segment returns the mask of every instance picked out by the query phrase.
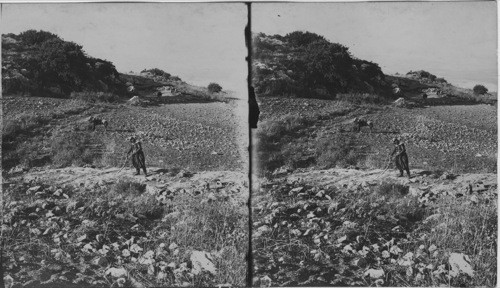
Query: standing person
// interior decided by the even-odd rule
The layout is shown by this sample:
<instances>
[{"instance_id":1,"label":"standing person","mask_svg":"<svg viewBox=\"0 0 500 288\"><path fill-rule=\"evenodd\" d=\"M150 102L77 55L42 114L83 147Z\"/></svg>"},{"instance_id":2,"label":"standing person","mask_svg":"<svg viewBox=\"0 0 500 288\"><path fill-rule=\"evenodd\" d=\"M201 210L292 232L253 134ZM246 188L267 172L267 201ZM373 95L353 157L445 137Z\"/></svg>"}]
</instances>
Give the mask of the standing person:
<instances>
[{"instance_id":1,"label":"standing person","mask_svg":"<svg viewBox=\"0 0 500 288\"><path fill-rule=\"evenodd\" d=\"M127 153L127 158L132 152L132 161L133 165L137 171L135 175L139 175L140 173L140 169L142 168L146 177L147 177L147 174L145 162L145 157L142 148L141 142L137 140L134 136L133 136L129 138L129 139L132 144L132 145L128 152Z\"/></svg>"},{"instance_id":2,"label":"standing person","mask_svg":"<svg viewBox=\"0 0 500 288\"><path fill-rule=\"evenodd\" d=\"M406 171L409 179L410 177L410 173L408 161L408 157L406 151L404 143L401 143L399 139L394 137L393 142L395 144L395 148L391 154L392 157L395 153L395 163L397 168L399 169L400 173L399 177L405 176L404 175L404 171Z\"/></svg>"}]
</instances>

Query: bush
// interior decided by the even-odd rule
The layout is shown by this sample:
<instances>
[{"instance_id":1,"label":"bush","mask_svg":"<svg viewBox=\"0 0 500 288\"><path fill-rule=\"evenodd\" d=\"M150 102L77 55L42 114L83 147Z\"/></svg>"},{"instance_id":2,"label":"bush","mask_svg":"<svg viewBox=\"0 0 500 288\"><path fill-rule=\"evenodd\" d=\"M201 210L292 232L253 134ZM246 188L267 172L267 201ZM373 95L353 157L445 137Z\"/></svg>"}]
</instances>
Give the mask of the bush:
<instances>
[{"instance_id":1,"label":"bush","mask_svg":"<svg viewBox=\"0 0 500 288\"><path fill-rule=\"evenodd\" d=\"M257 153L259 169L263 174L269 173L286 164L293 164L296 159L300 156L298 145L290 145L292 140L296 140L305 133L304 129L310 125L311 121L308 119L300 116L289 114L280 119L272 121L267 121L262 123L260 128L257 133L258 142L257 145Z\"/></svg>"},{"instance_id":2,"label":"bush","mask_svg":"<svg viewBox=\"0 0 500 288\"><path fill-rule=\"evenodd\" d=\"M42 30L38 31L32 29L26 31L19 34L19 39L20 37L21 41L28 45L38 45L48 40L53 39L60 39L58 36L52 33L45 31Z\"/></svg>"},{"instance_id":3,"label":"bush","mask_svg":"<svg viewBox=\"0 0 500 288\"><path fill-rule=\"evenodd\" d=\"M395 196L397 197L400 196L408 194L409 190L408 187L399 183L392 183L383 181L378 188L378 192L380 195Z\"/></svg>"},{"instance_id":4,"label":"bush","mask_svg":"<svg viewBox=\"0 0 500 288\"><path fill-rule=\"evenodd\" d=\"M219 84L215 83L210 83L208 86L208 88L209 92L213 93L217 93L222 91L222 87Z\"/></svg>"},{"instance_id":5,"label":"bush","mask_svg":"<svg viewBox=\"0 0 500 288\"><path fill-rule=\"evenodd\" d=\"M84 51L82 46L72 42L64 41L56 35L45 31L28 30L19 34L20 41L16 45L13 53L8 53L12 63L9 74L2 78L2 84L6 86L5 92L11 94L21 93L35 94L39 96L61 96L68 97L72 91L106 91L118 93L126 89L118 80L119 74L111 62L96 58L89 57ZM17 51L29 51L29 53L21 53Z\"/></svg>"},{"instance_id":6,"label":"bush","mask_svg":"<svg viewBox=\"0 0 500 288\"><path fill-rule=\"evenodd\" d=\"M145 69L140 72L142 73L149 72L156 76L161 76L167 78L165 79L169 79L171 76L171 74L166 72L162 70L157 68L152 68L154 69Z\"/></svg>"},{"instance_id":7,"label":"bush","mask_svg":"<svg viewBox=\"0 0 500 288\"><path fill-rule=\"evenodd\" d=\"M70 96L73 99L81 100L94 103L95 102L104 102L111 103L116 102L120 99L119 98L118 96L112 93L96 92L72 92Z\"/></svg>"},{"instance_id":8,"label":"bush","mask_svg":"<svg viewBox=\"0 0 500 288\"><path fill-rule=\"evenodd\" d=\"M138 196L145 192L146 186L147 185L136 182L128 180L121 180L112 186L111 190L112 192L125 195L128 196Z\"/></svg>"},{"instance_id":9,"label":"bush","mask_svg":"<svg viewBox=\"0 0 500 288\"><path fill-rule=\"evenodd\" d=\"M376 94L362 93L350 93L346 94L337 94L336 98L337 100L350 102L356 104L368 103L373 104L379 104L383 102L384 101L382 97Z\"/></svg>"},{"instance_id":10,"label":"bush","mask_svg":"<svg viewBox=\"0 0 500 288\"><path fill-rule=\"evenodd\" d=\"M316 143L316 157L318 165L328 169L337 166L357 165L360 161L364 159L364 154L355 152L356 139L349 137L333 137L335 138L322 139Z\"/></svg>"},{"instance_id":11,"label":"bush","mask_svg":"<svg viewBox=\"0 0 500 288\"><path fill-rule=\"evenodd\" d=\"M445 79L440 77L441 78L436 78L435 81L436 82L444 84L448 83L447 82Z\"/></svg>"},{"instance_id":12,"label":"bush","mask_svg":"<svg viewBox=\"0 0 500 288\"><path fill-rule=\"evenodd\" d=\"M25 113L26 114L21 114L17 115L14 119L8 120L4 122L2 140L13 140L17 135L22 134L27 134L32 130L43 125L45 125L50 122L50 118L38 115L34 115Z\"/></svg>"},{"instance_id":13,"label":"bush","mask_svg":"<svg viewBox=\"0 0 500 288\"><path fill-rule=\"evenodd\" d=\"M473 90L474 94L479 95L483 95L487 93L488 91L488 90L485 86L478 84L473 87Z\"/></svg>"}]
</instances>

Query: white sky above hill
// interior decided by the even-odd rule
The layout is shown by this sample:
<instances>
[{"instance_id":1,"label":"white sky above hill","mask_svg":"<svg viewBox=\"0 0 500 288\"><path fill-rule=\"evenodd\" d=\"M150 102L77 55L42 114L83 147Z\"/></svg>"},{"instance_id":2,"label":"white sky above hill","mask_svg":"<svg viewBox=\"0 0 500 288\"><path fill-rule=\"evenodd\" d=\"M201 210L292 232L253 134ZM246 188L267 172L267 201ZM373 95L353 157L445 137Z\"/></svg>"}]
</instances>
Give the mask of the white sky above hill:
<instances>
[{"instance_id":1,"label":"white sky above hill","mask_svg":"<svg viewBox=\"0 0 500 288\"><path fill-rule=\"evenodd\" d=\"M67 4L52 3L48 4L3 4L0 29L4 33L18 33L29 29L46 30L57 34L65 40L73 41L83 46L88 55L112 61L120 72L139 71L143 69L156 67L178 76L190 83L205 86L212 81L220 83L223 87L246 95L247 64L244 59L247 54L243 31L247 21L246 6L241 3L99 3ZM331 41L346 45L354 56L378 63L386 74L405 73L411 70L426 70L458 86L469 88L476 84L483 84L493 91L497 91L497 9L495 1L460 2L382 2L336 3L252 3L252 27L254 32L263 32L267 34L284 34L297 30L305 30L322 35Z\"/></svg>"},{"instance_id":2,"label":"white sky above hill","mask_svg":"<svg viewBox=\"0 0 500 288\"><path fill-rule=\"evenodd\" d=\"M45 30L56 34L65 40L80 44L88 55L112 61L119 72L139 72L144 69L157 68L178 76L189 83L206 87L211 82L217 82L225 89L237 91L241 98L246 98L247 90L247 64L245 60L247 50L245 45L244 30L247 20L247 7L241 3L92 3L70 4L23 4L2 4L1 33L19 33L28 29Z\"/></svg>"},{"instance_id":3,"label":"white sky above hill","mask_svg":"<svg viewBox=\"0 0 500 288\"><path fill-rule=\"evenodd\" d=\"M466 88L471 88L476 84L482 84L492 91L497 91L497 9L495 1L478 1L474 2L400 2L320 3L253 3L252 8L252 32L263 32L267 34L285 34L297 30L313 32L323 36L329 40L347 46L355 57L378 63L386 74L400 73L405 74L411 70L425 70L439 77L443 77L455 85Z\"/></svg>"}]
</instances>

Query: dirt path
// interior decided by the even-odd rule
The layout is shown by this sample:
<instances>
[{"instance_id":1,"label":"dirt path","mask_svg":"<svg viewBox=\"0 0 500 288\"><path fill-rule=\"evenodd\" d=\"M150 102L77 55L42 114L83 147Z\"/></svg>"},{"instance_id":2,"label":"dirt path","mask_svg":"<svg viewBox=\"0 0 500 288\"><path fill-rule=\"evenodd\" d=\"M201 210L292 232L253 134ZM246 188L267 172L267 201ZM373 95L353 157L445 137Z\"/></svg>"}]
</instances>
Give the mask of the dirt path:
<instances>
[{"instance_id":1,"label":"dirt path","mask_svg":"<svg viewBox=\"0 0 500 288\"><path fill-rule=\"evenodd\" d=\"M398 177L398 172L393 169L389 169L385 171L381 169L367 170L345 169L330 169L328 170L319 170L294 173L286 177L287 182L291 182L298 181L313 184L319 186L325 186L332 185L341 188L348 188L366 187L378 185L383 182L393 182L408 186L417 189L431 189L438 193L447 193L451 194L464 193L470 185L477 188L479 184L486 187L483 188L494 188L497 184L497 175L494 173L481 173L451 174L437 175L432 172L418 169L412 171L414 176L409 179L405 177Z\"/></svg>"}]
</instances>

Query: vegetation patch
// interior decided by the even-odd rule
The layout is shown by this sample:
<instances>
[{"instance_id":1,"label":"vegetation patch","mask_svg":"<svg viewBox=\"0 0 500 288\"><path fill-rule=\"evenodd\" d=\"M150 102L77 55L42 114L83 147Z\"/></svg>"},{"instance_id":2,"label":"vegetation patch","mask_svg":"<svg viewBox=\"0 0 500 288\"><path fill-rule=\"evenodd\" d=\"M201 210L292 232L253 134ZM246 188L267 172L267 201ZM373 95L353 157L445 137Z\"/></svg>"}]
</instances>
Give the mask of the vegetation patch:
<instances>
[{"instance_id":1,"label":"vegetation patch","mask_svg":"<svg viewBox=\"0 0 500 288\"><path fill-rule=\"evenodd\" d=\"M97 163L101 155L94 151L97 146L102 145L100 138L90 132L84 131L58 131L53 136L51 141L52 161L53 164L58 167L64 167L73 165L78 166L82 166L86 164L92 165Z\"/></svg>"},{"instance_id":2,"label":"vegetation patch","mask_svg":"<svg viewBox=\"0 0 500 288\"><path fill-rule=\"evenodd\" d=\"M215 83L210 83L207 88L208 88L208 91L212 93L218 93L222 91L222 88L219 84Z\"/></svg>"},{"instance_id":3,"label":"vegetation patch","mask_svg":"<svg viewBox=\"0 0 500 288\"><path fill-rule=\"evenodd\" d=\"M295 31L284 36L278 35L266 35L262 32L253 36L254 57L253 62L255 90L258 95L291 96L332 99L339 93L362 93L387 92L389 87L384 80L385 76L377 64L364 60L358 59L352 56L348 48L340 44L330 42L322 36L308 32Z\"/></svg>"},{"instance_id":4,"label":"vegetation patch","mask_svg":"<svg viewBox=\"0 0 500 288\"><path fill-rule=\"evenodd\" d=\"M16 183L4 185L3 216L2 221L4 252L3 272L19 285L32 285L38 287L116 287L214 286L227 283L237 286L244 286L246 267L245 257L248 250L247 215L244 203L235 203L229 187L223 195L215 195L209 190L201 187L196 194L183 190L153 189L142 184L131 181L122 180L114 184L98 183L80 187L53 185L49 183ZM212 266L198 268L194 255L205 254Z\"/></svg>"},{"instance_id":5,"label":"vegetation patch","mask_svg":"<svg viewBox=\"0 0 500 288\"><path fill-rule=\"evenodd\" d=\"M111 93L122 94L126 92L126 87L119 79L119 75L114 66L111 62L101 59L90 57L83 52L83 47L73 42L65 41L56 35L46 31L29 30L18 34L10 34L2 35L2 42L9 40L9 45L2 50L2 64L6 69L2 70L2 84L4 94L16 94L46 96L68 97L71 92L96 91L103 91Z\"/></svg>"},{"instance_id":6,"label":"vegetation patch","mask_svg":"<svg viewBox=\"0 0 500 288\"><path fill-rule=\"evenodd\" d=\"M300 148L296 145L290 145L299 141L301 137L307 136L306 128L313 123L311 119L294 114L290 114L276 120L269 120L260 124L260 127L257 133L257 152L259 171L264 174L272 173L276 169L285 165L294 166L294 164L301 154Z\"/></svg>"},{"instance_id":7,"label":"vegetation patch","mask_svg":"<svg viewBox=\"0 0 500 288\"><path fill-rule=\"evenodd\" d=\"M423 196L407 194L407 189L398 184L389 183L368 187L354 186L340 189L330 186L318 186L298 181L293 183L276 180L267 185L255 196L267 199L254 205L253 247L255 263L254 285L289 286L421 286L433 287L442 285L461 286L496 286L496 240L497 234L496 195L480 195L467 199L447 196L437 199L430 199ZM468 260L471 268L454 261L458 258ZM480 213L471 214L474 209L480 209ZM461 265L461 270L455 265Z\"/></svg>"}]
</instances>

